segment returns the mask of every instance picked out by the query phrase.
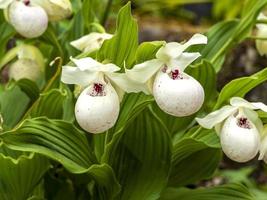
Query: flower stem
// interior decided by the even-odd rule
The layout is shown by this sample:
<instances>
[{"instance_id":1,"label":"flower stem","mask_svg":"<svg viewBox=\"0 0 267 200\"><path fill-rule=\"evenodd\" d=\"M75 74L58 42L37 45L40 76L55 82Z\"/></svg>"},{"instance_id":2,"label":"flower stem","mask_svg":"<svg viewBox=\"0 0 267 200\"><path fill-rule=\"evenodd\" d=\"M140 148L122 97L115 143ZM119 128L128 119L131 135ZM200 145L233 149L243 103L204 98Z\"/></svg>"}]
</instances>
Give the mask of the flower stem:
<instances>
[{"instance_id":1,"label":"flower stem","mask_svg":"<svg viewBox=\"0 0 267 200\"><path fill-rule=\"evenodd\" d=\"M252 36L248 36L247 39L260 40L267 40L267 37L262 37Z\"/></svg>"},{"instance_id":2,"label":"flower stem","mask_svg":"<svg viewBox=\"0 0 267 200\"><path fill-rule=\"evenodd\" d=\"M259 24L267 24L267 20L263 19L265 20L256 20L256 23Z\"/></svg>"},{"instance_id":3,"label":"flower stem","mask_svg":"<svg viewBox=\"0 0 267 200\"><path fill-rule=\"evenodd\" d=\"M101 24L105 27L106 22L109 15L113 0L108 0L106 8L102 19Z\"/></svg>"}]
</instances>

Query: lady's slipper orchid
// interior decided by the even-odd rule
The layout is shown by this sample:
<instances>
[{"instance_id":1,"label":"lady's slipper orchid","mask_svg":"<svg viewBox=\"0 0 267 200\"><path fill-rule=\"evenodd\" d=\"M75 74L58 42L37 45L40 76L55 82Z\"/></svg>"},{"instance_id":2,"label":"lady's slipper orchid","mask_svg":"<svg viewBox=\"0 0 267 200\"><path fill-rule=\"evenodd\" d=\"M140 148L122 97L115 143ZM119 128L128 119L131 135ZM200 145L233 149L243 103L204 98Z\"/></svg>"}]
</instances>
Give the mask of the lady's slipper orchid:
<instances>
[{"instance_id":1,"label":"lady's slipper orchid","mask_svg":"<svg viewBox=\"0 0 267 200\"><path fill-rule=\"evenodd\" d=\"M106 33L101 33L93 32L76 40L71 42L70 44L77 49L83 52L90 53L99 49L100 49L104 41L108 39L112 38L113 35Z\"/></svg>"},{"instance_id":2,"label":"lady's slipper orchid","mask_svg":"<svg viewBox=\"0 0 267 200\"><path fill-rule=\"evenodd\" d=\"M72 14L72 6L70 0L31 0L33 4L33 5L37 5L42 7L46 12L49 18L49 21L58 21L64 19L68 17Z\"/></svg>"},{"instance_id":3,"label":"lady's slipper orchid","mask_svg":"<svg viewBox=\"0 0 267 200\"><path fill-rule=\"evenodd\" d=\"M19 80L25 78L34 81L38 80L44 72L45 64L43 56L39 49L34 46L30 45L23 44L14 48L7 52L5 56L1 59L0 67L4 66L8 64L9 77L10 79Z\"/></svg>"},{"instance_id":4,"label":"lady's slipper orchid","mask_svg":"<svg viewBox=\"0 0 267 200\"><path fill-rule=\"evenodd\" d=\"M257 41L256 39L256 47L258 51L261 56L266 55L267 55L267 40L262 40L258 39ZM256 35L257 37L262 38L266 38L267 34L267 25L265 24L258 24L256 25L258 29ZM259 17L258 15L258 20L267 20L267 16L266 16L262 13L260 13Z\"/></svg>"},{"instance_id":5,"label":"lady's slipper orchid","mask_svg":"<svg viewBox=\"0 0 267 200\"><path fill-rule=\"evenodd\" d=\"M76 59L72 59L73 63L78 67L67 66L63 66L61 81L67 84L75 84L80 85L83 89L77 100L75 107L75 115L78 123L83 129L91 133L101 133L114 126L119 114L120 102L118 94L122 94L122 91L131 92L139 89L138 84L128 79L125 74L117 73L120 69L119 67L113 64L102 64L91 58L87 57L88 58Z\"/></svg>"},{"instance_id":6,"label":"lady's slipper orchid","mask_svg":"<svg viewBox=\"0 0 267 200\"><path fill-rule=\"evenodd\" d=\"M246 162L254 158L259 151L261 134L263 129L262 123L257 114L254 110L258 110L259 109L267 113L267 106L262 103L251 103L241 98L237 97L233 97L230 101L230 105L226 105L220 109L209 114L203 118L196 118L197 122L203 127L209 129L214 127L220 138L222 149L227 156L231 159L238 162Z\"/></svg>"},{"instance_id":7,"label":"lady's slipper orchid","mask_svg":"<svg viewBox=\"0 0 267 200\"><path fill-rule=\"evenodd\" d=\"M10 23L16 30L19 33L23 36L27 38L33 38L41 36L44 33L47 28L48 24L48 18L47 14L43 8L39 6L34 6L32 5L30 0L26 0L22 1L15 1L10 4L8 8L8 19Z\"/></svg>"},{"instance_id":8,"label":"lady's slipper orchid","mask_svg":"<svg viewBox=\"0 0 267 200\"><path fill-rule=\"evenodd\" d=\"M197 59L201 55L198 53L191 53L183 52L190 46L198 44L207 44L207 37L200 34L196 34L187 42L183 44L174 42L168 43L161 47L156 54L156 59L150 60L140 64L135 65L132 69L126 71L127 76L133 80L145 84L149 84L150 81L153 85L151 89L155 99L160 108L167 113L179 117L191 115L200 109L204 101L204 90L198 81L184 72L187 66Z\"/></svg>"},{"instance_id":9,"label":"lady's slipper orchid","mask_svg":"<svg viewBox=\"0 0 267 200\"><path fill-rule=\"evenodd\" d=\"M72 8L70 0L0 0L0 9L5 9L4 13L7 20L16 30L19 33L23 36L27 38L33 38L41 36L46 30L48 25L48 21L57 21L66 18L72 14Z\"/></svg>"}]
</instances>

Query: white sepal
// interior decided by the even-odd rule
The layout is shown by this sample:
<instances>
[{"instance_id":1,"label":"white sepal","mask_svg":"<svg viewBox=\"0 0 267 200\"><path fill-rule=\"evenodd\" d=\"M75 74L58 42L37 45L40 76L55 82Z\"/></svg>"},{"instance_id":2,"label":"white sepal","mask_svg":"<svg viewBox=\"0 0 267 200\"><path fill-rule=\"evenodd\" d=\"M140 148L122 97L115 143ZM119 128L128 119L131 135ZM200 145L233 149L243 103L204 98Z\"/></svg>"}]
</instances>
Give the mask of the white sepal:
<instances>
[{"instance_id":1,"label":"white sepal","mask_svg":"<svg viewBox=\"0 0 267 200\"><path fill-rule=\"evenodd\" d=\"M263 127L261 142L260 149L259 159L258 157L259 160L264 160L265 163L267 163L267 125L264 125L264 129Z\"/></svg>"},{"instance_id":2,"label":"white sepal","mask_svg":"<svg viewBox=\"0 0 267 200\"><path fill-rule=\"evenodd\" d=\"M0 9L5 9L14 1L16 0L0 0Z\"/></svg>"},{"instance_id":3,"label":"white sepal","mask_svg":"<svg viewBox=\"0 0 267 200\"><path fill-rule=\"evenodd\" d=\"M93 59L89 57L86 58L78 59L71 58L71 59L77 67L65 66L62 67L62 72L61 81L67 84L75 84L80 85L84 87L88 86L88 85L96 80L98 80L100 76L102 77L107 73L112 73L120 70L120 68L113 64L104 64L100 63Z\"/></svg>"},{"instance_id":4,"label":"white sepal","mask_svg":"<svg viewBox=\"0 0 267 200\"><path fill-rule=\"evenodd\" d=\"M106 64L103 64L95 60L90 57L88 57L79 59L70 58L78 68L82 71L87 71L97 72L95 71L102 72L115 72L120 70L120 68L114 64L110 63Z\"/></svg>"},{"instance_id":5,"label":"white sepal","mask_svg":"<svg viewBox=\"0 0 267 200\"><path fill-rule=\"evenodd\" d=\"M163 61L167 61L167 62L172 59L179 57L187 48L193 45L200 44L207 44L207 37L201 34L194 34L188 41L183 44L182 44L175 42L168 43L159 49L159 50L156 55L156 59L157 58Z\"/></svg>"},{"instance_id":6,"label":"white sepal","mask_svg":"<svg viewBox=\"0 0 267 200\"><path fill-rule=\"evenodd\" d=\"M179 69L180 72L183 72L186 68L188 66L194 61L202 55L199 53L183 53L178 57L169 61L169 63L167 63L168 68L169 66L169 71L176 70L174 69Z\"/></svg>"},{"instance_id":7,"label":"white sepal","mask_svg":"<svg viewBox=\"0 0 267 200\"><path fill-rule=\"evenodd\" d=\"M71 42L70 44L77 49L84 52L89 53L90 53L99 49L101 49L100 48L105 40L110 39L114 36L113 35L106 33L101 33L93 32L76 40Z\"/></svg>"},{"instance_id":8,"label":"white sepal","mask_svg":"<svg viewBox=\"0 0 267 200\"><path fill-rule=\"evenodd\" d=\"M258 39L257 41L256 39L256 47L258 51L261 56L266 55L267 55L267 42L266 40L262 40ZM260 38L266 38L267 32L267 25L262 23L259 23L255 26L257 26L256 36ZM267 16L266 16L262 13L260 13L257 19L260 20L267 20Z\"/></svg>"},{"instance_id":9,"label":"white sepal","mask_svg":"<svg viewBox=\"0 0 267 200\"><path fill-rule=\"evenodd\" d=\"M75 84L84 87L88 86L88 85L98 78L99 74L99 72L82 71L77 67L67 66L63 66L62 68L62 72L61 81L66 84Z\"/></svg>"},{"instance_id":10,"label":"white sepal","mask_svg":"<svg viewBox=\"0 0 267 200\"><path fill-rule=\"evenodd\" d=\"M70 1L71 0L31 0L31 2L33 5L37 5L42 7L46 12L48 15L50 21L58 21L64 19L68 17L72 14L72 5Z\"/></svg>"},{"instance_id":11,"label":"white sepal","mask_svg":"<svg viewBox=\"0 0 267 200\"><path fill-rule=\"evenodd\" d=\"M93 89L93 84L88 86L80 95L77 100L75 107L75 116L77 121L82 128L88 132L93 133L101 133L106 131L110 128L114 126L118 117L119 113L120 104L119 102L119 98L114 88L109 83L104 85L104 91L105 95L101 96L94 96L90 95Z\"/></svg>"},{"instance_id":12,"label":"white sepal","mask_svg":"<svg viewBox=\"0 0 267 200\"><path fill-rule=\"evenodd\" d=\"M161 71L159 71L154 81L153 90L153 95L159 107L165 112L171 115L179 117L189 116L198 111L201 107L204 101L205 93L204 95L204 90L200 83L190 76L184 73L182 74L183 78L174 80L170 78L169 74Z\"/></svg>"},{"instance_id":13,"label":"white sepal","mask_svg":"<svg viewBox=\"0 0 267 200\"><path fill-rule=\"evenodd\" d=\"M196 121L203 127L207 129L211 129L212 128L216 125L221 123L222 122L228 117L234 113L238 110L238 108L228 105L226 105L220 109L213 112L209 114L203 118L196 118Z\"/></svg>"},{"instance_id":14,"label":"white sepal","mask_svg":"<svg viewBox=\"0 0 267 200\"><path fill-rule=\"evenodd\" d=\"M106 73L106 75L115 85L123 90L128 93L137 93L141 91L145 93L146 94L151 94L151 93L148 86L145 84L140 83L132 80L125 74L119 73Z\"/></svg>"},{"instance_id":15,"label":"white sepal","mask_svg":"<svg viewBox=\"0 0 267 200\"><path fill-rule=\"evenodd\" d=\"M242 98L238 97L234 97L230 99L230 104L233 106L238 107L242 107L254 110L259 110L259 109L265 112L267 112L267 106L261 102L249 102Z\"/></svg>"},{"instance_id":16,"label":"white sepal","mask_svg":"<svg viewBox=\"0 0 267 200\"><path fill-rule=\"evenodd\" d=\"M128 70L129 69L125 69L125 72L128 77L133 80L141 83L145 83L154 75L159 71L162 66L163 68L164 63L157 59L153 59L153 60L146 61L140 64L135 65L132 69Z\"/></svg>"},{"instance_id":17,"label":"white sepal","mask_svg":"<svg viewBox=\"0 0 267 200\"><path fill-rule=\"evenodd\" d=\"M254 158L258 152L260 144L260 135L257 129L253 123L248 119L247 118L249 125L250 128L243 128L239 126L238 125L238 117L247 117L245 116L239 115L235 117L236 116L230 115L224 123L220 134L220 140L223 152L232 160L236 161L237 162L246 162Z\"/></svg>"}]
</instances>

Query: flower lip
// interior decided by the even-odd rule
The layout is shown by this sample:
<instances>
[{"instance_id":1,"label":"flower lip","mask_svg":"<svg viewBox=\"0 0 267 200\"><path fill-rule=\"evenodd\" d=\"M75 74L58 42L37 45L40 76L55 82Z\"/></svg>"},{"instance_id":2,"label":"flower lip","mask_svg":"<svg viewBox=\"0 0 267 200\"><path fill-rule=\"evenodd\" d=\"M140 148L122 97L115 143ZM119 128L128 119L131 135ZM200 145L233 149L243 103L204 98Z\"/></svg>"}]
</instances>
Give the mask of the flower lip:
<instances>
[{"instance_id":1,"label":"flower lip","mask_svg":"<svg viewBox=\"0 0 267 200\"><path fill-rule=\"evenodd\" d=\"M31 5L30 4L30 0L24 0L24 4L27 6Z\"/></svg>"},{"instance_id":2,"label":"flower lip","mask_svg":"<svg viewBox=\"0 0 267 200\"><path fill-rule=\"evenodd\" d=\"M93 83L93 85L90 91L89 90L89 95L94 97L97 96L104 96L106 95L105 88L104 84L100 83Z\"/></svg>"},{"instance_id":3,"label":"flower lip","mask_svg":"<svg viewBox=\"0 0 267 200\"><path fill-rule=\"evenodd\" d=\"M251 129L251 125L247 117L238 117L237 120L237 125L241 128L247 129Z\"/></svg>"}]
</instances>

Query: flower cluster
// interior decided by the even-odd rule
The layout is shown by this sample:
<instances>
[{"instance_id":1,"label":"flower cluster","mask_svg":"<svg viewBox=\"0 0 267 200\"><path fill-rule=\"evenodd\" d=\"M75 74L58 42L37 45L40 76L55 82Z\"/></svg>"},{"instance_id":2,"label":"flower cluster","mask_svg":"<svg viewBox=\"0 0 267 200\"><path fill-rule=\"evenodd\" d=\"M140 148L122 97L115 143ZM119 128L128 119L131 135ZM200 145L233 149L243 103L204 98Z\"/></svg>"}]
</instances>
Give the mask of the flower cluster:
<instances>
[{"instance_id":1,"label":"flower cluster","mask_svg":"<svg viewBox=\"0 0 267 200\"><path fill-rule=\"evenodd\" d=\"M209 129L215 127L215 129L220 138L220 140L223 152L231 159L238 162L246 162L254 158L260 150L260 159L264 158L266 159L267 150L264 144L266 143L266 138L262 141L263 135L263 124L255 110L261 110L267 113L267 106L264 104L259 102L255 103L251 103L239 97L234 97L230 99L230 105L225 106L220 109L209 114L203 118L196 118L197 122L203 127Z\"/></svg>"},{"instance_id":2,"label":"flower cluster","mask_svg":"<svg viewBox=\"0 0 267 200\"><path fill-rule=\"evenodd\" d=\"M33 38L38 37L43 34L46 30L48 26L48 21L55 21L63 19L69 16L72 12L72 8L71 4L69 0L10 0L2 0L0 3L0 8L5 9L5 15L6 19L15 29L19 33L23 36L27 38Z\"/></svg>"},{"instance_id":3,"label":"flower cluster","mask_svg":"<svg viewBox=\"0 0 267 200\"><path fill-rule=\"evenodd\" d=\"M131 69L125 69L125 73L120 73L121 69L117 66L111 63L105 64L99 62L89 57L78 59L70 58L76 67L70 66L63 66L61 81L67 84L75 84L82 87L82 91L77 100L75 107L75 114L78 124L85 130L92 133L101 133L109 129L115 124L119 114L120 100L124 92L142 92L153 95L157 103L162 110L172 115L181 117L191 115L200 109L204 101L204 90L199 82L184 72L187 66L199 57L200 53L190 53L184 51L189 47L193 45L207 43L207 37L200 34L195 34L189 41L183 44L173 42L163 44L156 54L156 58L136 65ZM84 52L91 52L99 49L104 41L113 37L109 34L92 33L71 43L75 47Z\"/></svg>"}]
</instances>

